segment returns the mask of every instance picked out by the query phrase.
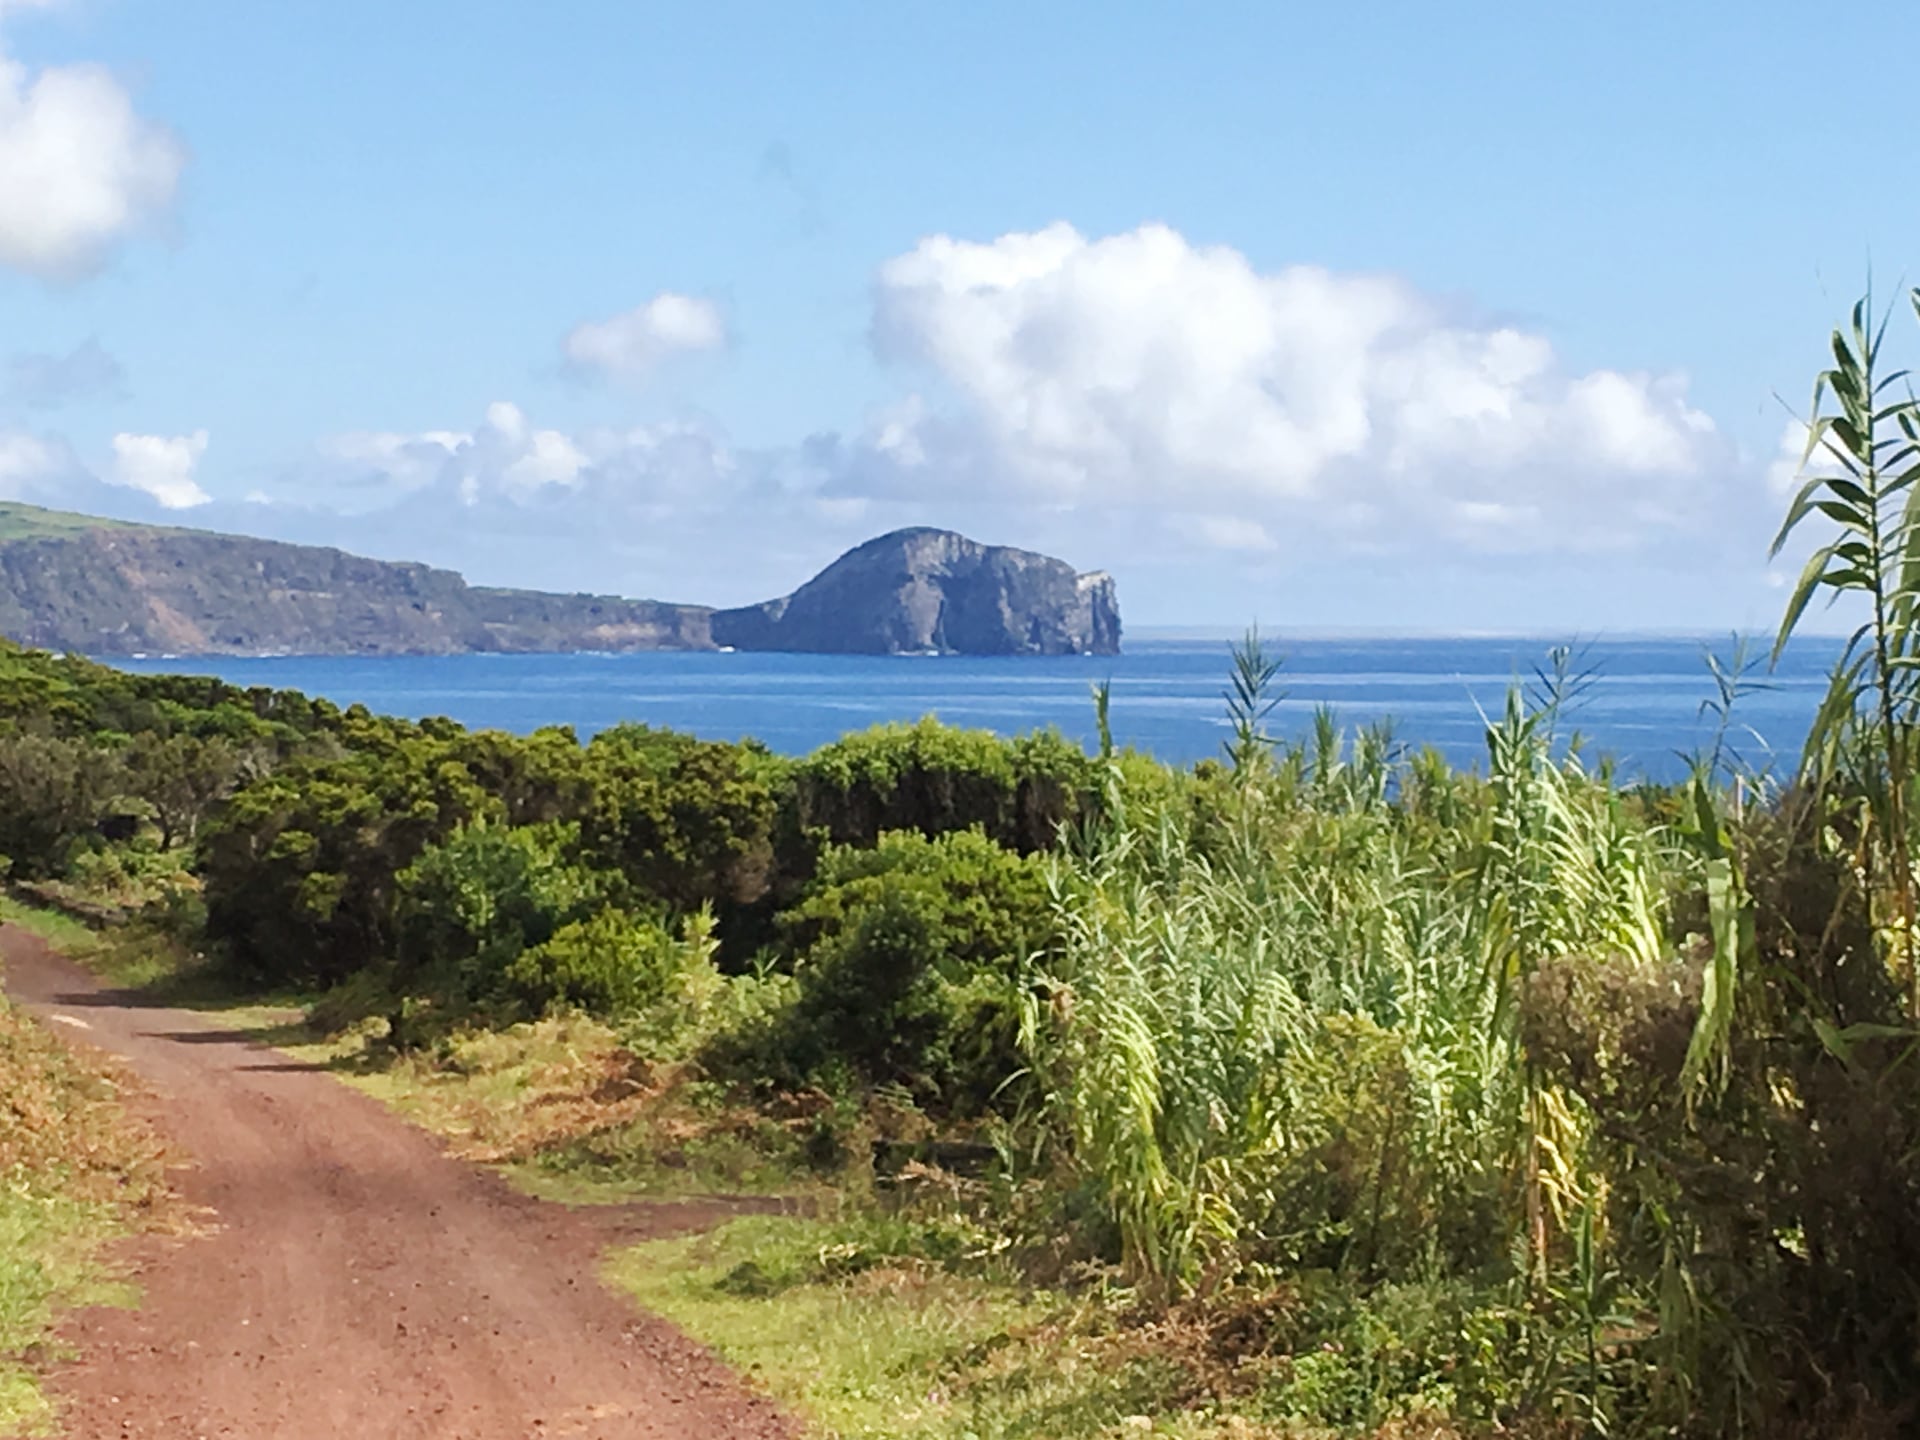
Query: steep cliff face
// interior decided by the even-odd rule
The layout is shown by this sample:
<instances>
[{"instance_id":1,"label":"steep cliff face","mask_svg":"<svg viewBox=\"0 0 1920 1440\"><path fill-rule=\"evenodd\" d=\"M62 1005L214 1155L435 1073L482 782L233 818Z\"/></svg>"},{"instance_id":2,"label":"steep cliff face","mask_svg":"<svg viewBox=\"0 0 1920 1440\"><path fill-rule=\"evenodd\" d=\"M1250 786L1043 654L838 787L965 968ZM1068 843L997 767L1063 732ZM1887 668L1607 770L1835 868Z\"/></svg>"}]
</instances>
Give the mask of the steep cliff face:
<instances>
[{"instance_id":1,"label":"steep cliff face","mask_svg":"<svg viewBox=\"0 0 1920 1440\"><path fill-rule=\"evenodd\" d=\"M983 655L1118 653L1121 623L1113 581L1105 573L1078 574L1064 561L1014 548L984 545L951 532L923 528L898 531L874 539L847 553L790 596L755 606L715 612L710 620L714 643L739 649L878 654L932 652Z\"/></svg>"},{"instance_id":2,"label":"steep cliff face","mask_svg":"<svg viewBox=\"0 0 1920 1440\"><path fill-rule=\"evenodd\" d=\"M477 651L627 650L710 647L706 609L645 601L474 588L453 572L418 565L375 561L333 550L191 531L119 526L82 529L63 536L36 535L0 543L0 633L30 645L104 655L309 653L426 654Z\"/></svg>"},{"instance_id":3,"label":"steep cliff face","mask_svg":"<svg viewBox=\"0 0 1920 1440\"><path fill-rule=\"evenodd\" d=\"M785 600L729 611L654 601L475 587L450 570L366 559L335 550L204 532L103 522L12 504L0 504L0 634L33 646L98 654L380 654L737 649L862 653L1064 654L1117 652L1121 627L1112 582L1105 574L1078 575L1065 562L933 530L903 530L859 546Z\"/></svg>"}]
</instances>

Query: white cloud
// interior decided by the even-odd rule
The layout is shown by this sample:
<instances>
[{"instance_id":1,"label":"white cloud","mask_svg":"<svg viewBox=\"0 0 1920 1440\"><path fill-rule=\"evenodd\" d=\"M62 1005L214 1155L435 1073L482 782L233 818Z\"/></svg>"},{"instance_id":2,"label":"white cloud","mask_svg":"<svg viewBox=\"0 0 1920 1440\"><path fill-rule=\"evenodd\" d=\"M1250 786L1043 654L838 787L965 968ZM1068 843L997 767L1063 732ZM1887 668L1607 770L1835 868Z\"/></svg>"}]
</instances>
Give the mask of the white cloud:
<instances>
[{"instance_id":1,"label":"white cloud","mask_svg":"<svg viewBox=\"0 0 1920 1440\"><path fill-rule=\"evenodd\" d=\"M629 379L645 377L664 359L679 353L722 350L729 341L725 318L712 302L672 292L662 292L644 304L610 318L578 324L563 340L562 347L567 363L581 371Z\"/></svg>"},{"instance_id":2,"label":"white cloud","mask_svg":"<svg viewBox=\"0 0 1920 1440\"><path fill-rule=\"evenodd\" d=\"M1253 570L1287 585L1340 566L1431 577L1449 556L1501 557L1488 573L1519 575L1510 557L1557 552L1552 578L1643 571L1670 584L1674 538L1732 553L1756 472L1690 401L1684 377L1638 369L1574 368L1534 329L1467 318L1400 279L1298 266L1263 272L1233 249L1197 247L1161 226L1094 241L1061 225L980 244L935 237L885 265L877 277L872 330L879 353L921 374L856 433L823 432L771 449L735 449L722 430L697 420L624 427L545 428L516 404L499 400L470 426L341 435L274 487L307 507L367 516L384 552L466 566L485 553L488 579L706 595L712 554L729 553L739 592L780 589L762 573L796 571L895 524L932 523L1047 549L1087 564L1172 575L1160 559L1184 555L1181 583L1215 595ZM565 346L574 365L630 376L673 352L725 344L718 312L660 310L660 298L634 313L579 328Z\"/></svg>"},{"instance_id":3,"label":"white cloud","mask_svg":"<svg viewBox=\"0 0 1920 1440\"><path fill-rule=\"evenodd\" d=\"M34 71L0 51L0 263L48 279L71 279L96 268L119 239L169 206L185 163L185 149L167 130L137 115L128 92L105 68L89 64L49 67ZM25 8L24 0L8 0L0 6L0 20L11 9Z\"/></svg>"},{"instance_id":4,"label":"white cloud","mask_svg":"<svg viewBox=\"0 0 1920 1440\"><path fill-rule=\"evenodd\" d=\"M0 499L37 502L46 498L48 488L76 469L76 461L66 445L25 432L0 429Z\"/></svg>"},{"instance_id":5,"label":"white cloud","mask_svg":"<svg viewBox=\"0 0 1920 1440\"><path fill-rule=\"evenodd\" d=\"M208 433L201 429L189 435L167 436L122 433L113 436L114 478L118 484L147 493L165 509L187 509L210 503L211 497L197 483L193 474L208 445Z\"/></svg>"},{"instance_id":6,"label":"white cloud","mask_svg":"<svg viewBox=\"0 0 1920 1440\"><path fill-rule=\"evenodd\" d=\"M319 446L322 468L333 485L362 485L378 487L377 499L384 500L429 486L440 476L450 457L472 442L471 435L461 432L439 430L408 434L385 432L355 432L328 439Z\"/></svg>"},{"instance_id":7,"label":"white cloud","mask_svg":"<svg viewBox=\"0 0 1920 1440\"><path fill-rule=\"evenodd\" d=\"M1007 500L1100 506L1161 505L1260 513L1247 524L1311 504L1314 528L1431 530L1507 547L1520 520L1544 525L1529 547L1630 541L1620 526L1680 524L1694 511L1688 496L1721 480L1730 451L1707 416L1689 405L1683 378L1614 370L1568 373L1545 338L1510 326L1466 322L1400 279L1298 266L1263 273L1229 247L1198 247L1158 224L1096 241L1060 224L982 244L935 236L881 267L876 290L874 338L882 355L929 369L955 406L902 406L866 437L869 463L851 483L928 496L991 489ZM1566 520L1614 516L1604 535Z\"/></svg>"},{"instance_id":8,"label":"white cloud","mask_svg":"<svg viewBox=\"0 0 1920 1440\"><path fill-rule=\"evenodd\" d=\"M375 506L407 497L424 504L440 498L467 508L483 505L553 505L575 496L586 502L586 514L602 504L723 503L734 494L735 460L722 438L687 424L589 430L576 435L534 425L517 404L499 400L488 406L482 423L472 430L349 434L322 445L319 464L295 478L309 487L360 493Z\"/></svg>"},{"instance_id":9,"label":"white cloud","mask_svg":"<svg viewBox=\"0 0 1920 1440\"><path fill-rule=\"evenodd\" d=\"M1768 494L1781 501L1795 492L1810 478L1843 478L1848 472L1833 447L1839 443L1830 437L1808 453L1809 427L1805 421L1794 417L1784 424L1776 453L1764 472ZM1889 432L1883 431L1879 438L1884 444L1889 437Z\"/></svg>"},{"instance_id":10,"label":"white cloud","mask_svg":"<svg viewBox=\"0 0 1920 1440\"><path fill-rule=\"evenodd\" d=\"M1765 472L1767 494L1783 500L1807 477L1802 465L1807 459L1808 426L1796 419L1787 422L1783 429L1776 451Z\"/></svg>"}]
</instances>

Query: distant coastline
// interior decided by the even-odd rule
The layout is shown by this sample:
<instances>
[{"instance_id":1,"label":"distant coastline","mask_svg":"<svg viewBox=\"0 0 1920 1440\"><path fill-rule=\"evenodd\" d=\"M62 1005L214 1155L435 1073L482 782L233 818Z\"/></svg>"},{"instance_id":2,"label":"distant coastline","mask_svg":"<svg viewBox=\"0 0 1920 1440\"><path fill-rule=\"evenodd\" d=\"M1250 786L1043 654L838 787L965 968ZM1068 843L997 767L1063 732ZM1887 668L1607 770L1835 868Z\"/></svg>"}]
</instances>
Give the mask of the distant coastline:
<instances>
[{"instance_id":1,"label":"distant coastline","mask_svg":"<svg viewBox=\"0 0 1920 1440\"><path fill-rule=\"evenodd\" d=\"M1027 655L1112 654L1120 648L1121 622L1114 581L1104 571L1082 572L1057 558L923 527L893 531L849 550L789 595L733 609L586 593L564 594L471 585L455 572L246 536L128 524L0 501L0 634L34 648L109 656L529 653L684 651L782 651L807 653Z\"/></svg>"}]
</instances>

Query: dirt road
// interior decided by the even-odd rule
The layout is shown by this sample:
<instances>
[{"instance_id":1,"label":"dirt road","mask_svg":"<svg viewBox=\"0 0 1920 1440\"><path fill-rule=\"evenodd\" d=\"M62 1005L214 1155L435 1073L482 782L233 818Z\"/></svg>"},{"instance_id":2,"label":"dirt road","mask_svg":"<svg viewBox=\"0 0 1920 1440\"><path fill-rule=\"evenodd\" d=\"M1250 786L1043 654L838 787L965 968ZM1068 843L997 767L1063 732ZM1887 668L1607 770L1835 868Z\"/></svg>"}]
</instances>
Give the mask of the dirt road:
<instances>
[{"instance_id":1,"label":"dirt road","mask_svg":"<svg viewBox=\"0 0 1920 1440\"><path fill-rule=\"evenodd\" d=\"M596 1214L522 1198L492 1175L446 1157L430 1139L332 1078L183 1011L145 1007L98 984L22 931L0 928L7 990L60 1030L124 1058L152 1090L161 1125L193 1165L180 1179L186 1199L213 1212L208 1233L192 1239L136 1241L131 1255L145 1299L139 1311L88 1310L65 1328L82 1357L53 1375L51 1386L66 1402L69 1440L212 1440L513 1440L568 1436L581 1440L756 1440L793 1434L768 1403L746 1393L713 1357L600 1285L596 1260L607 1244L709 1224L725 1212L695 1203Z\"/></svg>"}]
</instances>

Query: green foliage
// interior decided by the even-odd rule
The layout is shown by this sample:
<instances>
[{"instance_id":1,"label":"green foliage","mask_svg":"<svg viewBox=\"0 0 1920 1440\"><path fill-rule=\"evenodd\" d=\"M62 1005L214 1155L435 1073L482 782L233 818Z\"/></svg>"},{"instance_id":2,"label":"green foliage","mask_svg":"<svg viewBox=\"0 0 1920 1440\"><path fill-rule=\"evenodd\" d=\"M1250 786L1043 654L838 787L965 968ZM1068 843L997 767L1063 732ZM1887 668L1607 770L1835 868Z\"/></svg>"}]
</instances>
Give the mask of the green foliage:
<instances>
[{"instance_id":1,"label":"green foliage","mask_svg":"<svg viewBox=\"0 0 1920 1440\"><path fill-rule=\"evenodd\" d=\"M874 849L830 848L805 896L780 918L798 984L792 1003L761 1040L756 1060L793 1082L837 1071L869 1085L898 1085L935 1107L973 1112L985 1106L1018 1066L1014 1050L1015 1000L1029 959L1049 944L1053 934L1044 875L1037 859L1015 855L974 829L927 838L913 832L887 834Z\"/></svg>"},{"instance_id":2,"label":"green foliage","mask_svg":"<svg viewBox=\"0 0 1920 1440\"><path fill-rule=\"evenodd\" d=\"M1916 881L1911 857L1915 730L1920 717L1920 489L1920 409L1901 371L1889 373L1881 361L1887 321L1874 318L1871 293L1854 306L1848 328L1832 332L1833 366L1818 375L1808 418L1801 482L1772 547L1776 555L1802 525L1818 515L1834 535L1811 554L1788 601L1774 650L1777 658L1815 594L1822 591L1863 602L1868 618L1850 635L1806 744L1816 780L1830 781L1844 749L1873 763L1847 778L1872 820L1866 849L1893 900L1892 958L1906 978L1910 1017L1920 1024L1920 952L1916 952ZM1864 747L1849 743L1855 734L1867 737ZM1920 315L1920 290L1911 300Z\"/></svg>"},{"instance_id":3,"label":"green foliage","mask_svg":"<svg viewBox=\"0 0 1920 1440\"><path fill-rule=\"evenodd\" d=\"M37 729L73 738L183 733L257 742L282 755L338 731L341 714L331 703L291 692L256 688L243 690L202 675L131 675L76 656L57 656L27 650L0 638L0 728Z\"/></svg>"},{"instance_id":4,"label":"green foliage","mask_svg":"<svg viewBox=\"0 0 1920 1440\"><path fill-rule=\"evenodd\" d=\"M1266 725L1283 697L1273 686L1282 664L1281 658L1266 652L1256 627L1248 631L1242 643L1233 648L1231 684L1226 696L1228 719L1233 735L1225 747L1235 775L1249 780L1263 771L1276 744Z\"/></svg>"},{"instance_id":5,"label":"green foliage","mask_svg":"<svg viewBox=\"0 0 1920 1440\"><path fill-rule=\"evenodd\" d=\"M1547 1204L1540 1114L1552 1110L1527 1080L1515 1020L1516 987L1540 958L1595 949L1630 959L1660 946L1663 855L1578 763L1552 761L1542 721L1516 703L1491 736L1493 777L1462 824L1443 828L1386 800L1399 785L1382 747L1327 741L1217 795L1209 833L1177 810L1161 812L1150 830L1132 820L1120 775L1114 817L1061 865L1054 886L1066 944L1025 1016L1025 1047L1046 1101L1031 1121L1115 1226L1129 1272L1164 1294L1214 1283L1247 1267L1317 1265L1358 1274L1399 1273L1429 1256L1467 1267L1496 1263L1516 1236L1500 1223L1501 1196L1514 1184ZM1423 805L1439 804L1429 775Z\"/></svg>"},{"instance_id":6,"label":"green foliage","mask_svg":"<svg viewBox=\"0 0 1920 1440\"><path fill-rule=\"evenodd\" d=\"M520 826L575 821L584 813L592 790L587 765L573 729L566 727L546 727L522 738L498 731L480 731L464 738L462 760L477 784L499 801L509 825Z\"/></svg>"},{"instance_id":7,"label":"green foliage","mask_svg":"<svg viewBox=\"0 0 1920 1440\"><path fill-rule=\"evenodd\" d=\"M607 1016L629 1016L672 1009L688 1019L709 998L718 978L712 966L711 917L702 912L685 920L678 938L656 921L609 908L561 927L550 938L519 955L506 969L505 978L533 1007L548 1008L565 1005Z\"/></svg>"},{"instance_id":8,"label":"green foliage","mask_svg":"<svg viewBox=\"0 0 1920 1440\"><path fill-rule=\"evenodd\" d=\"M180 841L191 845L203 820L242 781L252 757L222 735L206 737L186 733L166 734L145 730L134 737L123 754L124 782L127 792L150 806L163 850Z\"/></svg>"},{"instance_id":9,"label":"green foliage","mask_svg":"<svg viewBox=\"0 0 1920 1440\"><path fill-rule=\"evenodd\" d=\"M397 955L404 983L420 979L456 995L484 998L498 993L522 952L547 944L561 929L593 914L607 902L608 879L573 862L578 827L567 825L509 827L485 821L463 827L425 850L397 878Z\"/></svg>"},{"instance_id":10,"label":"green foliage","mask_svg":"<svg viewBox=\"0 0 1920 1440\"><path fill-rule=\"evenodd\" d=\"M62 873L80 840L91 832L110 794L114 770L112 758L83 741L30 732L0 733L0 855L10 857L16 878L33 878Z\"/></svg>"},{"instance_id":11,"label":"green foliage","mask_svg":"<svg viewBox=\"0 0 1920 1440\"><path fill-rule=\"evenodd\" d=\"M756 749L702 741L672 732L628 724L600 733L588 745L583 764L592 795L583 820L583 842L594 862L623 873L638 891L678 911L752 901L764 894L770 881L779 761Z\"/></svg>"},{"instance_id":12,"label":"green foliage","mask_svg":"<svg viewBox=\"0 0 1920 1440\"><path fill-rule=\"evenodd\" d=\"M1514 1295L1459 1281L1385 1284L1365 1293L1311 1279L1273 1302L1271 1343L1282 1357L1256 1397L1255 1412L1273 1420L1366 1435L1397 1420L1520 1414L1534 1398L1535 1373L1543 1360L1530 1316Z\"/></svg>"},{"instance_id":13,"label":"green foliage","mask_svg":"<svg viewBox=\"0 0 1920 1440\"><path fill-rule=\"evenodd\" d=\"M1040 731L1008 741L989 732L956 729L928 717L913 725L884 725L850 735L819 750L795 767L793 786L796 823L802 831L819 828L833 844L873 846L884 833L911 830L929 837L975 827L1000 844L1024 854L1051 848L1061 827L1077 816L1091 772L1084 753L1053 731Z\"/></svg>"},{"instance_id":14,"label":"green foliage","mask_svg":"<svg viewBox=\"0 0 1920 1440\"><path fill-rule=\"evenodd\" d=\"M198 865L205 884L209 934L240 973L272 984L332 983L393 954L398 877L426 848L470 822L499 816L500 802L480 787L459 759L458 743L403 726L359 726L349 714L349 725L363 730L360 746L337 760L298 760L236 794L201 837Z\"/></svg>"}]
</instances>

